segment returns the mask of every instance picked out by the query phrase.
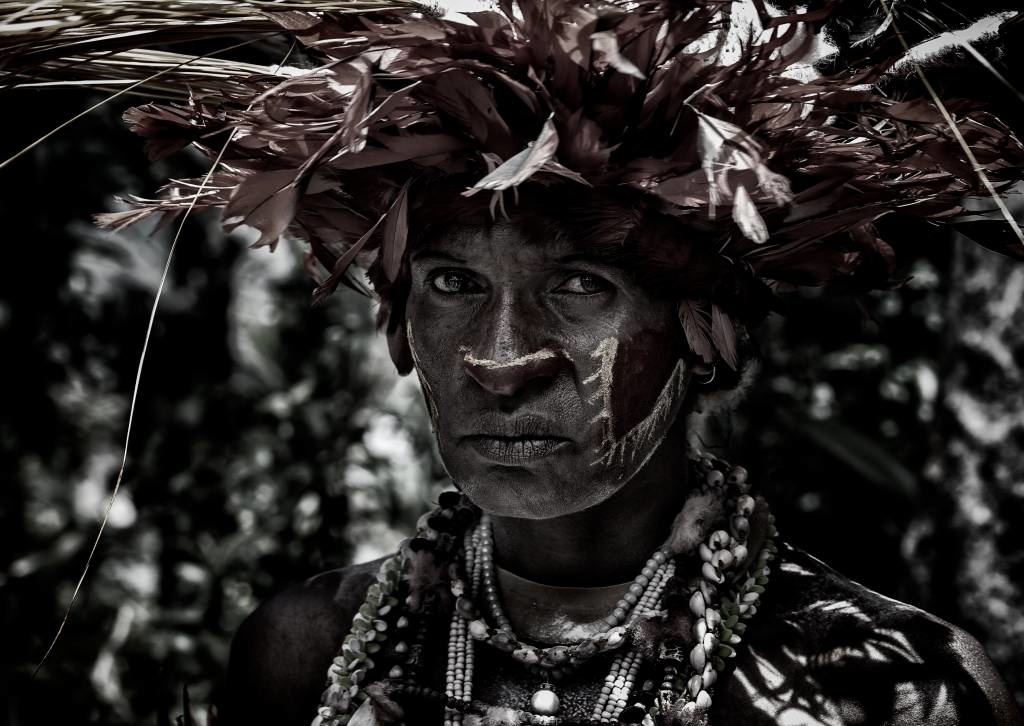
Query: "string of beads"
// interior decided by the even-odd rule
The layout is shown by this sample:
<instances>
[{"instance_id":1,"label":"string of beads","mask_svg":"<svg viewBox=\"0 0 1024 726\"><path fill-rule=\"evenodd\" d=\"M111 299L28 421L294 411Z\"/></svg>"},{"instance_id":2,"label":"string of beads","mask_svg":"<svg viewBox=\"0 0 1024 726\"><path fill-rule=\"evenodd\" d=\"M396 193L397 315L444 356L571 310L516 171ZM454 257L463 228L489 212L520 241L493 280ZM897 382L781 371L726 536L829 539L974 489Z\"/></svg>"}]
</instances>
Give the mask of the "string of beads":
<instances>
[{"instance_id":1,"label":"string of beads","mask_svg":"<svg viewBox=\"0 0 1024 726\"><path fill-rule=\"evenodd\" d=\"M401 709L391 698L420 699L443 705L445 726L462 725L466 715L496 723L553 726L564 723L553 687L547 682L535 693L528 707L492 706L472 699L475 642L484 642L508 654L535 675L554 680L601 652L618 650L589 718L572 722L591 725L617 723L651 726L669 722L683 726L707 726L714 686L743 639L748 622L757 611L775 553L775 530L770 513L762 546L753 553L749 551L750 520L760 506L749 494L746 471L705 454L694 464L702 478L700 493L719 495L729 509L727 529L716 529L697 547L701 573L690 582L687 604L695 619L692 632L659 642L657 662L646 661L631 644L631 630L644 618L659 617L665 591L677 577L675 560L665 549L656 552L605 619L610 629L576 645L541 647L522 642L514 635L497 590L489 523L460 494L443 494L440 508L421 519L417 535L396 556L384 561L328 673L328 684L312 726L341 726L390 710L401 721ZM450 575L449 586L457 601L449 619L447 663L444 692L423 685L422 652L440 599L428 592L407 591L404 612L398 610L403 576L423 556ZM655 666L662 677L637 683L642 667ZM479 613L476 602L484 603L493 627Z\"/></svg>"}]
</instances>

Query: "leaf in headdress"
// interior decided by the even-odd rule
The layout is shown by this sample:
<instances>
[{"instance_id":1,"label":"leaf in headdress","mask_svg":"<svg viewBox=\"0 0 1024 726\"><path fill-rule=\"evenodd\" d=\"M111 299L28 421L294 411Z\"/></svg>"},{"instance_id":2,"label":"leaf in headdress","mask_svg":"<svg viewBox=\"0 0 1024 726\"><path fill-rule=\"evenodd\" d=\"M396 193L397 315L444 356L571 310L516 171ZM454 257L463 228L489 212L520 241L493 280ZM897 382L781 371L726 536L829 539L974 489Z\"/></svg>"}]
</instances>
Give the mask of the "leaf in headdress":
<instances>
[{"instance_id":1,"label":"leaf in headdress","mask_svg":"<svg viewBox=\"0 0 1024 726\"><path fill-rule=\"evenodd\" d=\"M150 161L159 161L185 148L209 130L193 123L193 110L151 103L127 109L121 117L132 132L145 138L145 151Z\"/></svg>"},{"instance_id":2,"label":"leaf in headdress","mask_svg":"<svg viewBox=\"0 0 1024 726\"><path fill-rule=\"evenodd\" d=\"M357 153L365 147L369 127L363 122L368 114L373 97L373 83L372 70L368 62L361 57L351 63L361 71L346 110L342 128L341 143L352 153Z\"/></svg>"},{"instance_id":3,"label":"leaf in headdress","mask_svg":"<svg viewBox=\"0 0 1024 726\"><path fill-rule=\"evenodd\" d=\"M734 370L737 368L738 359L736 347L736 335L733 323L727 314L717 305L712 302L711 327L711 337L724 362Z\"/></svg>"},{"instance_id":4,"label":"leaf in headdress","mask_svg":"<svg viewBox=\"0 0 1024 726\"><path fill-rule=\"evenodd\" d=\"M890 117L898 120L928 124L940 124L945 121L937 108L929 101L922 99L916 99L907 101L894 103L888 106L885 110Z\"/></svg>"},{"instance_id":5,"label":"leaf in headdress","mask_svg":"<svg viewBox=\"0 0 1024 726\"><path fill-rule=\"evenodd\" d=\"M225 229L230 230L242 225L253 227L260 232L260 237L252 247L269 246L273 249L294 218L298 201L301 195L298 173L296 169L284 169L259 173L246 178L234 189L223 213L223 224Z\"/></svg>"},{"instance_id":6,"label":"leaf in headdress","mask_svg":"<svg viewBox=\"0 0 1024 726\"><path fill-rule=\"evenodd\" d=\"M492 10L480 10L482 11L463 12L462 14L470 19L475 23L481 34L485 43L489 46L493 46L495 37L499 31L507 31L510 27L508 19L503 15Z\"/></svg>"},{"instance_id":7,"label":"leaf in headdress","mask_svg":"<svg viewBox=\"0 0 1024 726\"><path fill-rule=\"evenodd\" d=\"M602 130L599 125L586 115L581 107L560 122L561 136L564 140L559 152L560 158L572 167L577 169L595 171L603 170L607 165L611 154L617 146L605 146L602 141Z\"/></svg>"},{"instance_id":8,"label":"leaf in headdress","mask_svg":"<svg viewBox=\"0 0 1024 726\"><path fill-rule=\"evenodd\" d=\"M722 203L721 195L717 182L718 175L722 166L719 161L722 150L726 142L743 133L739 128L695 110L698 118L698 149L701 160L701 165L707 179L709 192L709 216L714 219L715 213L715 208Z\"/></svg>"},{"instance_id":9,"label":"leaf in headdress","mask_svg":"<svg viewBox=\"0 0 1024 726\"><path fill-rule=\"evenodd\" d=\"M536 140L530 143L527 148L513 156L476 183L473 187L463 192L463 196L470 196L483 189L500 190L519 185L529 178L549 161L552 160L558 147L559 139L554 123L552 114L547 120Z\"/></svg>"},{"instance_id":10,"label":"leaf in headdress","mask_svg":"<svg viewBox=\"0 0 1024 726\"><path fill-rule=\"evenodd\" d=\"M552 174L566 178L588 187L592 186L581 174L555 161L547 161L541 168L538 173L545 173Z\"/></svg>"},{"instance_id":11,"label":"leaf in headdress","mask_svg":"<svg viewBox=\"0 0 1024 726\"><path fill-rule=\"evenodd\" d=\"M438 133L434 134L420 133L400 136L381 134L374 139L388 148L367 148L357 154L342 152L332 158L327 162L330 167L342 170L354 170L386 165L409 160L420 162L425 158L440 155L449 156L467 146L467 142L451 135Z\"/></svg>"},{"instance_id":12,"label":"leaf in headdress","mask_svg":"<svg viewBox=\"0 0 1024 726\"><path fill-rule=\"evenodd\" d=\"M157 204L151 204L146 206L115 212L100 213L93 215L93 219L98 226L118 231L152 216L169 210L164 210Z\"/></svg>"},{"instance_id":13,"label":"leaf in headdress","mask_svg":"<svg viewBox=\"0 0 1024 726\"><path fill-rule=\"evenodd\" d=\"M869 224L853 229L849 232L851 239L864 249L877 255L884 263L887 273L891 274L895 268L896 260L895 250L879 236L874 225Z\"/></svg>"},{"instance_id":14,"label":"leaf in headdress","mask_svg":"<svg viewBox=\"0 0 1024 726\"><path fill-rule=\"evenodd\" d=\"M747 189L741 183L735 191L733 206L733 219L745 237L757 244L762 244L767 241L768 237L767 227Z\"/></svg>"},{"instance_id":15,"label":"leaf in headdress","mask_svg":"<svg viewBox=\"0 0 1024 726\"><path fill-rule=\"evenodd\" d=\"M648 188L648 190L676 206L685 207L700 207L707 203L709 198L708 180L698 169L684 175L671 177L665 179Z\"/></svg>"},{"instance_id":16,"label":"leaf in headdress","mask_svg":"<svg viewBox=\"0 0 1024 726\"><path fill-rule=\"evenodd\" d=\"M712 117L693 108L698 118L698 147L702 167L709 183L709 216L714 219L716 206L723 203L729 193L727 175L730 171L753 170L759 179L771 180L773 185L777 185L777 175L767 169L763 163L758 143L745 131L732 123ZM776 188L770 187L772 194L778 199Z\"/></svg>"},{"instance_id":17,"label":"leaf in headdress","mask_svg":"<svg viewBox=\"0 0 1024 726\"><path fill-rule=\"evenodd\" d=\"M965 238L988 249L1016 260L1024 261L1024 251L1017 236L1001 216L993 219L982 221L970 221L962 223L954 223L953 229Z\"/></svg>"},{"instance_id":18,"label":"leaf in headdress","mask_svg":"<svg viewBox=\"0 0 1024 726\"><path fill-rule=\"evenodd\" d=\"M772 171L763 164L759 164L755 170L760 190L767 194L774 201L777 206L781 207L793 201L793 194L790 182L788 178Z\"/></svg>"},{"instance_id":19,"label":"leaf in headdress","mask_svg":"<svg viewBox=\"0 0 1024 726\"><path fill-rule=\"evenodd\" d=\"M407 180L402 187L387 213L382 246L383 252L383 269L388 279L394 281L397 277L400 269L408 238L408 190L412 180Z\"/></svg>"},{"instance_id":20,"label":"leaf in headdress","mask_svg":"<svg viewBox=\"0 0 1024 726\"><path fill-rule=\"evenodd\" d=\"M680 303L678 310L679 318L690 349L706 363L712 363L715 357L715 352L711 340L711 326L701 309L701 304L696 301L683 299Z\"/></svg>"},{"instance_id":21,"label":"leaf in headdress","mask_svg":"<svg viewBox=\"0 0 1024 726\"><path fill-rule=\"evenodd\" d=\"M458 122L480 145L499 150L507 146L509 153L518 146L504 120L497 110L493 91L473 74L459 69L453 69L442 73L431 83L420 89L417 96L428 101L441 112Z\"/></svg>"},{"instance_id":22,"label":"leaf in headdress","mask_svg":"<svg viewBox=\"0 0 1024 726\"><path fill-rule=\"evenodd\" d=\"M314 291L314 302L319 303L336 289L338 284L342 281L349 267L356 257L379 227L387 215L385 213L350 247L335 261L330 274Z\"/></svg>"},{"instance_id":23,"label":"leaf in headdress","mask_svg":"<svg viewBox=\"0 0 1024 726\"><path fill-rule=\"evenodd\" d=\"M646 78L644 73L627 58L620 53L617 36L614 30L591 33L591 39L593 50L601 54L603 61L620 73L642 80Z\"/></svg>"},{"instance_id":24,"label":"leaf in headdress","mask_svg":"<svg viewBox=\"0 0 1024 726\"><path fill-rule=\"evenodd\" d=\"M538 91L543 92L541 88L536 90L488 64L472 59L461 59L460 65L467 70L471 70L500 83L519 99L530 113L535 114L539 113L540 107L538 100Z\"/></svg>"}]
</instances>

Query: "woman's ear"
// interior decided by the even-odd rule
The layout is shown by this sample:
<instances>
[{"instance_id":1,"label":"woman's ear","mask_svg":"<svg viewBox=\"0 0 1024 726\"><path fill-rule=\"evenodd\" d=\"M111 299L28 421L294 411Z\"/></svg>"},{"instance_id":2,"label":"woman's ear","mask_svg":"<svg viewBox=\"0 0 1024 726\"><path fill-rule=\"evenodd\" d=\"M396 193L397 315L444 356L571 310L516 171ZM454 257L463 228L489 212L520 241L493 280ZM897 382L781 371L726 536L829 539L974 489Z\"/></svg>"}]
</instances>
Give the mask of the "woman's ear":
<instances>
[{"instance_id":1,"label":"woman's ear","mask_svg":"<svg viewBox=\"0 0 1024 726\"><path fill-rule=\"evenodd\" d=\"M733 413L745 397L756 379L761 367L753 343L744 329L741 339L741 353L738 370L729 370L721 360L712 366L697 361L691 368L690 386L688 393L689 405L686 422L688 444L691 449L722 455L727 454L733 438Z\"/></svg>"},{"instance_id":2,"label":"woman's ear","mask_svg":"<svg viewBox=\"0 0 1024 726\"><path fill-rule=\"evenodd\" d=\"M396 310L389 304L382 304L379 319L383 322L390 356L399 374L405 376L413 370L414 366L411 348L408 340L407 329L404 313Z\"/></svg>"}]
</instances>

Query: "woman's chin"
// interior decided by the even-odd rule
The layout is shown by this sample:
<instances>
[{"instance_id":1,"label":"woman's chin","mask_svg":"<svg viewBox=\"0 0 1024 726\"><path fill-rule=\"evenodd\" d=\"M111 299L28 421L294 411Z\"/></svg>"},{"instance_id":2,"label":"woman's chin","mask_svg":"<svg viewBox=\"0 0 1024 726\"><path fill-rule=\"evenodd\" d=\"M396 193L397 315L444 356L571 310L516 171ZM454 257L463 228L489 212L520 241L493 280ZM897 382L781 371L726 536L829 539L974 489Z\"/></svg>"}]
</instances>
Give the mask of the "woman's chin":
<instances>
[{"instance_id":1,"label":"woman's chin","mask_svg":"<svg viewBox=\"0 0 1024 726\"><path fill-rule=\"evenodd\" d=\"M506 481L499 483L492 480L482 481L469 480L458 486L463 493L484 512L493 516L535 520L551 519L572 515L599 504L608 498L600 489L581 491L569 491L567 487L540 485L536 480L525 482Z\"/></svg>"}]
</instances>

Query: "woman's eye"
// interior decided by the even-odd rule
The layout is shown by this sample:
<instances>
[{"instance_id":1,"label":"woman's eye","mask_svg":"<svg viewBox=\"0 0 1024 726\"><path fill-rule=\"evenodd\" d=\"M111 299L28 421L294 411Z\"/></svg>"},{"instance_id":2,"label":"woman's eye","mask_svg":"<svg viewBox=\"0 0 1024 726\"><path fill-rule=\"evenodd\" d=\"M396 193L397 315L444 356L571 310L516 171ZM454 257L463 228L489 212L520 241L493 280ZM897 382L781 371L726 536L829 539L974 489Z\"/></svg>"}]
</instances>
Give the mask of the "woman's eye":
<instances>
[{"instance_id":1,"label":"woman's eye","mask_svg":"<svg viewBox=\"0 0 1024 726\"><path fill-rule=\"evenodd\" d=\"M580 295L590 295L606 291L610 286L608 282L602 278L591 274L577 274L567 279L558 287L556 291L566 293Z\"/></svg>"},{"instance_id":2,"label":"woman's eye","mask_svg":"<svg viewBox=\"0 0 1024 726\"><path fill-rule=\"evenodd\" d=\"M429 281L430 285L437 291L446 294L454 294L467 293L476 291L476 283L471 280L468 276L454 271L445 271L436 274L431 277Z\"/></svg>"}]
</instances>

